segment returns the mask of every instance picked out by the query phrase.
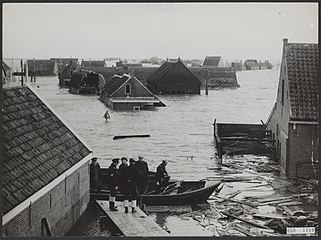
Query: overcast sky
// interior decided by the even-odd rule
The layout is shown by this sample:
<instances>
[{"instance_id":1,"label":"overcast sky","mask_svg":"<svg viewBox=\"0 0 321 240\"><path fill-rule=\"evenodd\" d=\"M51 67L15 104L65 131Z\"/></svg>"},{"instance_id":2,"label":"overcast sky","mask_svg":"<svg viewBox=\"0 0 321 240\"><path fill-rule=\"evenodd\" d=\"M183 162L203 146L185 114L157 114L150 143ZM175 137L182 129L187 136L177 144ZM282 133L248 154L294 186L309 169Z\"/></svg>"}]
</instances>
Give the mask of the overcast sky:
<instances>
[{"instance_id":1,"label":"overcast sky","mask_svg":"<svg viewBox=\"0 0 321 240\"><path fill-rule=\"evenodd\" d=\"M3 58L9 58L13 57L34 58L66 57L93 58L117 57L126 58L147 58L153 56L176 58L198 58L202 59L207 55L221 55L223 59L242 60L249 58L276 60L281 58L283 38L288 38L290 42L297 42L318 43L318 3L268 3L264 4L252 3L184 3L180 4L164 3L138 3L134 4L86 3L53 4L35 3L30 4L22 3L11 4L5 3L3 7Z\"/></svg>"}]
</instances>

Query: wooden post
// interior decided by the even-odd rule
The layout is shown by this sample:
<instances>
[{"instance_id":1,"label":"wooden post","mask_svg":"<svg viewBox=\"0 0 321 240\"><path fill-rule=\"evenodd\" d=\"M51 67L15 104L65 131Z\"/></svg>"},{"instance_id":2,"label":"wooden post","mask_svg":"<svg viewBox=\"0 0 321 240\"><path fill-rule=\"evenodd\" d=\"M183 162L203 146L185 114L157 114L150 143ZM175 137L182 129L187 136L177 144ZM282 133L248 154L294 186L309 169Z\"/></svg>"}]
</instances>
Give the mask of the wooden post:
<instances>
[{"instance_id":1,"label":"wooden post","mask_svg":"<svg viewBox=\"0 0 321 240\"><path fill-rule=\"evenodd\" d=\"M206 69L206 81L205 86L206 84L205 88L205 92L207 96L208 94L208 78L207 80L208 76L207 77L208 73L207 68Z\"/></svg>"}]
</instances>

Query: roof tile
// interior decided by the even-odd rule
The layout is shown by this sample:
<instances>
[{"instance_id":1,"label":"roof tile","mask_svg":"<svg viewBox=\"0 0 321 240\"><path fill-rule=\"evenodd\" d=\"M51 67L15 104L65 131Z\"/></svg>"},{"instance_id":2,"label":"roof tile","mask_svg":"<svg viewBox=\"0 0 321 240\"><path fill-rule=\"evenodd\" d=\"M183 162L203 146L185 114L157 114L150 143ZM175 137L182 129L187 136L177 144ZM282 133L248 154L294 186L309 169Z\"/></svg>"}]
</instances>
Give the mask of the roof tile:
<instances>
[{"instance_id":1,"label":"roof tile","mask_svg":"<svg viewBox=\"0 0 321 240\"><path fill-rule=\"evenodd\" d=\"M63 172L82 159L82 156L87 156L90 152L49 109L27 86L22 87L10 88L3 90L4 107L3 116L4 146L3 175L3 212L5 213L47 184ZM74 157L74 153L65 151L67 145L60 139L71 139L68 141L77 143L75 148L84 154ZM73 152L73 144L67 148Z\"/></svg>"}]
</instances>

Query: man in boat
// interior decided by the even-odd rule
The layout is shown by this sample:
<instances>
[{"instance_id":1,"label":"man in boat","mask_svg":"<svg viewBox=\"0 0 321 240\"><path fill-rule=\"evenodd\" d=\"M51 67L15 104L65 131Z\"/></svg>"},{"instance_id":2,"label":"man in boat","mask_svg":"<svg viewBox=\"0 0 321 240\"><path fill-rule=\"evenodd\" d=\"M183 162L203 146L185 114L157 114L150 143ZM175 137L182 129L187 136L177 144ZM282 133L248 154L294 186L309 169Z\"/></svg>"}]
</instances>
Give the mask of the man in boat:
<instances>
[{"instance_id":1,"label":"man in boat","mask_svg":"<svg viewBox=\"0 0 321 240\"><path fill-rule=\"evenodd\" d=\"M163 160L161 164L157 167L156 176L155 174L156 182L156 188L157 192L160 192L162 187L166 186L167 183L169 178L168 174L166 170L167 161L165 160Z\"/></svg>"},{"instance_id":2,"label":"man in boat","mask_svg":"<svg viewBox=\"0 0 321 240\"><path fill-rule=\"evenodd\" d=\"M97 164L97 157L94 157L90 160L92 161L90 165L90 188L91 188L95 191L99 191L100 189L101 178L100 171L100 166L98 162Z\"/></svg>"},{"instance_id":3,"label":"man in boat","mask_svg":"<svg viewBox=\"0 0 321 240\"><path fill-rule=\"evenodd\" d=\"M135 160L132 158L129 159L130 164L129 166L124 168L123 171L123 180L122 178L124 185L124 201L125 213L128 213L129 202L131 199L131 205L133 214L137 210L135 209L137 202L138 195L137 190L138 185L140 177L140 173L138 169L135 165Z\"/></svg>"},{"instance_id":4,"label":"man in boat","mask_svg":"<svg viewBox=\"0 0 321 240\"><path fill-rule=\"evenodd\" d=\"M110 191L109 202L109 206L111 211L118 211L117 207L115 205L116 195L119 183L119 179L117 166L119 162L119 158L114 158L113 160L112 158L112 163L109 168L108 171L108 177L107 181L109 186Z\"/></svg>"},{"instance_id":5,"label":"man in boat","mask_svg":"<svg viewBox=\"0 0 321 240\"><path fill-rule=\"evenodd\" d=\"M147 162L143 160L143 156L141 155L138 156L138 160L135 164L139 170L141 175L141 178L139 184L138 190L139 194L143 194L145 192L147 184L148 178L148 173L149 171Z\"/></svg>"},{"instance_id":6,"label":"man in boat","mask_svg":"<svg viewBox=\"0 0 321 240\"><path fill-rule=\"evenodd\" d=\"M124 179L123 181L124 177L124 170L127 166L128 168L128 159L126 157L122 157L121 160L122 163L121 164L119 167L119 189L122 193L124 189Z\"/></svg>"}]
</instances>

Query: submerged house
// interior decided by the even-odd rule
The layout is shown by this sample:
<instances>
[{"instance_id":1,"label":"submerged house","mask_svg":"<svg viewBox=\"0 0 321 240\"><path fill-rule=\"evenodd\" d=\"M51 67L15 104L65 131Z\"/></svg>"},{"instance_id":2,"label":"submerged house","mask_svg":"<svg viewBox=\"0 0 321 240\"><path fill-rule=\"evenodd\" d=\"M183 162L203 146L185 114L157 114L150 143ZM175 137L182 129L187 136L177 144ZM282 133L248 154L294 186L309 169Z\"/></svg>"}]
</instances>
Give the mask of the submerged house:
<instances>
[{"instance_id":1,"label":"submerged house","mask_svg":"<svg viewBox=\"0 0 321 240\"><path fill-rule=\"evenodd\" d=\"M34 59L30 60L27 60L28 70L29 77L30 76L57 76L59 71L58 64L56 60L44 59Z\"/></svg>"},{"instance_id":2,"label":"submerged house","mask_svg":"<svg viewBox=\"0 0 321 240\"><path fill-rule=\"evenodd\" d=\"M255 59L247 59L244 63L245 70L259 70L260 68L260 67L257 60Z\"/></svg>"},{"instance_id":3,"label":"submerged house","mask_svg":"<svg viewBox=\"0 0 321 240\"><path fill-rule=\"evenodd\" d=\"M80 69L82 70L77 71L72 74L72 77L69 83L69 92L79 94L83 93L94 94L98 94L106 84L104 77L100 74L90 71L84 70Z\"/></svg>"},{"instance_id":4,"label":"submerged house","mask_svg":"<svg viewBox=\"0 0 321 240\"><path fill-rule=\"evenodd\" d=\"M69 87L69 83L71 79L73 74L78 68L78 66L71 63L66 66L65 66L63 70L58 73L59 85L61 87Z\"/></svg>"},{"instance_id":5,"label":"submerged house","mask_svg":"<svg viewBox=\"0 0 321 240\"><path fill-rule=\"evenodd\" d=\"M318 77L319 65L319 51L318 44L302 43L288 43L288 39L283 39L283 53L279 79L279 83L276 102L267 121L267 129L271 130L276 141L277 157L280 161L281 167L287 176L291 178L311 178L315 177L318 162L319 152L319 95L318 91L319 81Z\"/></svg>"},{"instance_id":6,"label":"submerged house","mask_svg":"<svg viewBox=\"0 0 321 240\"><path fill-rule=\"evenodd\" d=\"M200 94L201 82L184 64L179 58L178 61L174 62L167 61L164 63L154 72L147 78L147 86L150 91L155 94Z\"/></svg>"},{"instance_id":7,"label":"submerged house","mask_svg":"<svg viewBox=\"0 0 321 240\"><path fill-rule=\"evenodd\" d=\"M83 67L107 67L107 63L105 59L103 60L82 60L81 65Z\"/></svg>"},{"instance_id":8,"label":"submerged house","mask_svg":"<svg viewBox=\"0 0 321 240\"><path fill-rule=\"evenodd\" d=\"M259 61L258 63L260 71L261 70L273 69L271 68L273 67L272 64L267 60L263 61L265 62Z\"/></svg>"},{"instance_id":9,"label":"submerged house","mask_svg":"<svg viewBox=\"0 0 321 240\"><path fill-rule=\"evenodd\" d=\"M100 95L100 100L106 104L109 107L116 110L143 110L152 109L157 106L166 106L155 96L135 77L127 74L123 74L122 76L114 75L112 79L107 82L105 86Z\"/></svg>"},{"instance_id":10,"label":"submerged house","mask_svg":"<svg viewBox=\"0 0 321 240\"><path fill-rule=\"evenodd\" d=\"M221 56L206 56L203 63L203 67L208 67L206 68L215 67L224 67L224 64L222 60Z\"/></svg>"},{"instance_id":11,"label":"submerged house","mask_svg":"<svg viewBox=\"0 0 321 240\"><path fill-rule=\"evenodd\" d=\"M8 88L3 89L3 156L2 195L3 199L2 210L2 236L16 237L21 236L27 237L46 236L64 236L79 219L86 208L90 198L89 191L89 162L92 156L92 150L80 138L42 99L35 91L25 85L20 87Z\"/></svg>"}]
</instances>

